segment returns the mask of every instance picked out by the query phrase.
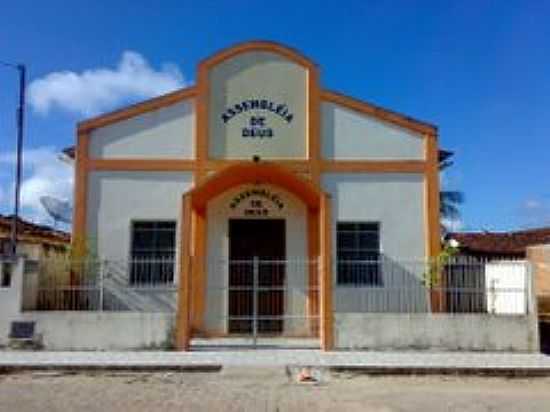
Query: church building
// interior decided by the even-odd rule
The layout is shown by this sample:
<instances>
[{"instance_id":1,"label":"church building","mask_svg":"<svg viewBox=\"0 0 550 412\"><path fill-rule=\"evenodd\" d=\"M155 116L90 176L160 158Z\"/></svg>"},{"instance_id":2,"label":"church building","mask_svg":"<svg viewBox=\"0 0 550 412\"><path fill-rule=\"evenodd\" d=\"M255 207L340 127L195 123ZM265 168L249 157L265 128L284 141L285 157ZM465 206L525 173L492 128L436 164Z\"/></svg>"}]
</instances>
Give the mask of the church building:
<instances>
[{"instance_id":1,"label":"church building","mask_svg":"<svg viewBox=\"0 0 550 412\"><path fill-rule=\"evenodd\" d=\"M368 292L395 282L421 283L422 269L408 269L408 279L387 268L426 261L439 253L440 242L437 128L430 124L322 87L319 66L293 48L271 42L253 41L226 48L198 63L195 85L78 123L75 151L75 205L72 240L86 244L100 259L119 263L118 276L103 281L124 284L134 293L125 297L130 308L135 302L152 307L166 305L176 312L175 330L178 348L186 350L194 337L262 336L307 337L317 339L322 349L334 348L334 326L338 313L345 313L355 303L392 305L387 302L368 301ZM420 292L411 305L420 304L427 294ZM106 306L118 296L105 296Z\"/></svg>"}]
</instances>

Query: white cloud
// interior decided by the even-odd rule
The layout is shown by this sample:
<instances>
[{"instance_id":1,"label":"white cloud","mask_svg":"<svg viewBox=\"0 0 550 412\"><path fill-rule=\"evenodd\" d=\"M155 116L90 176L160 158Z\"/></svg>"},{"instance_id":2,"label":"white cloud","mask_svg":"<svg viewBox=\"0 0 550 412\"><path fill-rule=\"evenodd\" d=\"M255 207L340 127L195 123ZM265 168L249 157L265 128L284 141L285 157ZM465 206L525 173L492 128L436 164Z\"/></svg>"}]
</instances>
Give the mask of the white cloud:
<instances>
[{"instance_id":1,"label":"white cloud","mask_svg":"<svg viewBox=\"0 0 550 412\"><path fill-rule=\"evenodd\" d=\"M184 79L180 71L175 64L164 64L160 70L155 70L140 53L132 51L125 51L122 56L117 68L96 68L77 73L70 71L53 72L31 82L28 89L28 101L37 112L45 114L54 108L87 116L92 116L121 104L136 100L144 99L160 95L175 90L184 86Z\"/></svg>"},{"instance_id":2,"label":"white cloud","mask_svg":"<svg viewBox=\"0 0 550 412\"><path fill-rule=\"evenodd\" d=\"M47 214L40 202L40 196L49 195L60 199L72 201L73 181L73 168L58 159L58 150L52 147L41 147L27 150L23 152L24 166L21 190L21 210L24 217L39 223L52 223L52 219ZM2 204L8 206L2 213L12 213L13 203L13 182L1 181L2 187L11 189L3 191L3 198L8 198ZM0 153L0 167L15 166L15 153Z\"/></svg>"},{"instance_id":3,"label":"white cloud","mask_svg":"<svg viewBox=\"0 0 550 412\"><path fill-rule=\"evenodd\" d=\"M535 210L539 209L543 206L541 202L537 200L531 199L526 201L525 200L523 207L527 210Z\"/></svg>"},{"instance_id":4,"label":"white cloud","mask_svg":"<svg viewBox=\"0 0 550 412\"><path fill-rule=\"evenodd\" d=\"M462 230L464 227L464 223L461 219L441 218L441 223L448 232L456 232Z\"/></svg>"},{"instance_id":5,"label":"white cloud","mask_svg":"<svg viewBox=\"0 0 550 412\"><path fill-rule=\"evenodd\" d=\"M530 227L550 226L550 201L542 199L527 199L520 205L519 210L519 214L522 221L523 226Z\"/></svg>"}]
</instances>

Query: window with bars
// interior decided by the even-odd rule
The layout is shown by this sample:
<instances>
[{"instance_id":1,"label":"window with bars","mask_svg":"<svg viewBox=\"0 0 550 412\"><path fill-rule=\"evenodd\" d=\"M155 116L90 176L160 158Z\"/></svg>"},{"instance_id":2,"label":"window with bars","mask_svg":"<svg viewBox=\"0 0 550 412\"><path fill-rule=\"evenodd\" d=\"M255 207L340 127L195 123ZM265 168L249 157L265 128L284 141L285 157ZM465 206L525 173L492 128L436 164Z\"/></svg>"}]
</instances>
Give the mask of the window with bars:
<instances>
[{"instance_id":1,"label":"window with bars","mask_svg":"<svg viewBox=\"0 0 550 412\"><path fill-rule=\"evenodd\" d=\"M7 262L3 261L5 262L0 262L0 288L9 288L11 285L12 274L13 266L13 262Z\"/></svg>"},{"instance_id":2,"label":"window with bars","mask_svg":"<svg viewBox=\"0 0 550 412\"><path fill-rule=\"evenodd\" d=\"M340 285L377 286L382 286L382 281L380 265L380 225L376 222L337 222L337 282Z\"/></svg>"},{"instance_id":3,"label":"window with bars","mask_svg":"<svg viewBox=\"0 0 550 412\"><path fill-rule=\"evenodd\" d=\"M130 283L133 285L152 285L173 283L174 279L175 253L175 243L176 223L173 221L135 221L132 223L131 260Z\"/></svg>"}]
</instances>

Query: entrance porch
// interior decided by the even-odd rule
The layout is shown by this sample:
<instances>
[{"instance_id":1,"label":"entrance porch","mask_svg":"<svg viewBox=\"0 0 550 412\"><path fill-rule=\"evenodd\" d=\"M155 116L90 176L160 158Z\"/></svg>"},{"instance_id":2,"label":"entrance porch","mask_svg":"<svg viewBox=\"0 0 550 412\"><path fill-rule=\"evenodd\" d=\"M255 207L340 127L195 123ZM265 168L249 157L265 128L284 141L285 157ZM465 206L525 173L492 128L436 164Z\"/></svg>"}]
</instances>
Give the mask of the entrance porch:
<instances>
[{"instance_id":1,"label":"entrance porch","mask_svg":"<svg viewBox=\"0 0 550 412\"><path fill-rule=\"evenodd\" d=\"M211 176L183 196L183 212L180 239L180 277L176 332L178 349L188 351L192 337L251 337L254 341L259 337L316 338L321 349L328 350L332 349L332 296L330 208L330 197L313 184L281 166L264 162L243 162L226 168ZM299 206L286 206L274 190L284 191L293 200L288 202ZM224 198L224 193L226 198L219 211L212 211L212 205ZM241 193L231 193L247 185L252 186ZM288 235L294 231L295 236Z\"/></svg>"}]
</instances>

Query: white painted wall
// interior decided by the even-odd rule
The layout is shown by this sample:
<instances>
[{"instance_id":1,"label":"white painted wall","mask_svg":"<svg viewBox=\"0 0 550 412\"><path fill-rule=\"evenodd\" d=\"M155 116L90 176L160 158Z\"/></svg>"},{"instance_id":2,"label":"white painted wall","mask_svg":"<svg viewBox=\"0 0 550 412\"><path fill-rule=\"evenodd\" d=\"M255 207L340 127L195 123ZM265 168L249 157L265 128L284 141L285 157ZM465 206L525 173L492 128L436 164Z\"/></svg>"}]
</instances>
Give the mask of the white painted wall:
<instances>
[{"instance_id":1,"label":"white painted wall","mask_svg":"<svg viewBox=\"0 0 550 412\"><path fill-rule=\"evenodd\" d=\"M528 310L526 297L531 294L526 292L530 285L528 281L527 274L528 266L525 261L494 261L485 264L485 284L487 292L486 298L487 312L495 314L526 314Z\"/></svg>"},{"instance_id":2,"label":"white painted wall","mask_svg":"<svg viewBox=\"0 0 550 412\"><path fill-rule=\"evenodd\" d=\"M442 313L426 314L362 313L341 313L335 315L334 336L336 348L344 350L407 350L462 351L539 352L539 345L537 321L536 315L522 316L493 316L485 314L446 314Z\"/></svg>"},{"instance_id":3,"label":"white painted wall","mask_svg":"<svg viewBox=\"0 0 550 412\"><path fill-rule=\"evenodd\" d=\"M22 320L36 321L36 332L41 338L41 342L47 350L59 351L64 350L80 350L84 351L103 350L165 350L173 347L175 317L174 313L120 312L70 312L54 311L56 312L25 312L20 316Z\"/></svg>"},{"instance_id":4,"label":"white painted wall","mask_svg":"<svg viewBox=\"0 0 550 412\"><path fill-rule=\"evenodd\" d=\"M89 151L92 158L181 158L190 159L194 157L194 133L195 113L193 100L187 100L169 106L96 129L91 134Z\"/></svg>"},{"instance_id":5,"label":"white painted wall","mask_svg":"<svg viewBox=\"0 0 550 412\"><path fill-rule=\"evenodd\" d=\"M425 241L424 178L421 174L386 174L324 174L322 180L323 188L332 195L333 215L333 236L334 254L336 254L336 225L338 221L352 221L379 222L381 250L385 261L383 271L384 285L388 287L405 287L412 291L410 299L417 310L426 310L426 296L422 288L421 281L424 270L421 261L425 260L426 246ZM393 303L377 301L375 296L369 296L369 288L345 287L336 285L334 299L335 311L340 312L352 312L360 309L374 311L379 304L387 307ZM335 285L337 274L336 267L332 267ZM416 310L409 307L408 310Z\"/></svg>"},{"instance_id":6,"label":"white painted wall","mask_svg":"<svg viewBox=\"0 0 550 412\"><path fill-rule=\"evenodd\" d=\"M4 263L0 257L0 265L11 265L11 283L9 287L0 287L0 346L6 345L9 340L9 335L12 321L16 321L20 320L20 313L22 308L24 265L26 260L20 256L15 263ZM7 270L9 268L3 268Z\"/></svg>"},{"instance_id":7,"label":"white painted wall","mask_svg":"<svg viewBox=\"0 0 550 412\"><path fill-rule=\"evenodd\" d=\"M329 159L398 160L421 160L425 158L424 139L419 135L402 128L361 113L343 107L333 103L326 102L321 104L321 120L322 152L324 157Z\"/></svg>"},{"instance_id":8,"label":"white painted wall","mask_svg":"<svg viewBox=\"0 0 550 412\"><path fill-rule=\"evenodd\" d=\"M254 51L237 55L219 64L210 71L209 78L210 84L209 107L209 153L212 158L250 159L256 154L265 159L274 158L306 158L307 120L307 69L275 53L260 51ZM267 99L279 104L285 104L294 115L293 120L289 123L273 113L265 110L251 110L237 115L226 123L220 118L227 108L248 99ZM265 116L267 126L273 130L274 136L270 138L252 138L242 137L242 128L249 126L251 116Z\"/></svg>"},{"instance_id":9,"label":"white painted wall","mask_svg":"<svg viewBox=\"0 0 550 412\"><path fill-rule=\"evenodd\" d=\"M97 244L97 252L100 257L112 260L125 260L129 258L131 240L130 236L131 222L135 220L174 220L178 222L178 234L180 233L179 226L182 194L189 190L192 184L192 174L187 172L107 172L90 172L88 190L88 204L87 233L91 242Z\"/></svg>"},{"instance_id":10,"label":"white painted wall","mask_svg":"<svg viewBox=\"0 0 550 412\"><path fill-rule=\"evenodd\" d=\"M228 191L213 199L208 205L207 212L208 216L207 241L209 255L207 272L208 274L205 325L210 332L226 333L228 306L227 296L228 276L227 262L229 254L229 218L244 218L243 207L231 209L230 204L234 196L242 191L255 186L247 185L238 187ZM279 194L285 205L284 209L270 208L269 218L285 219L286 233L286 246L287 260L294 262L287 267L286 278L286 287L293 290L286 293L285 300L286 313L299 316L305 313L306 304L308 267L304 262L308 255L307 250L307 208L301 201L291 194L277 187L261 184L261 188L268 188L271 192ZM289 334L293 333L298 334L304 326L304 319L296 321L292 326L289 321L285 323L285 333Z\"/></svg>"}]
</instances>

